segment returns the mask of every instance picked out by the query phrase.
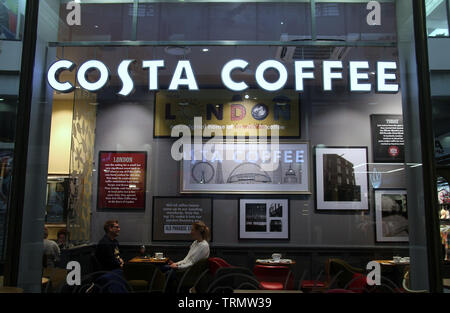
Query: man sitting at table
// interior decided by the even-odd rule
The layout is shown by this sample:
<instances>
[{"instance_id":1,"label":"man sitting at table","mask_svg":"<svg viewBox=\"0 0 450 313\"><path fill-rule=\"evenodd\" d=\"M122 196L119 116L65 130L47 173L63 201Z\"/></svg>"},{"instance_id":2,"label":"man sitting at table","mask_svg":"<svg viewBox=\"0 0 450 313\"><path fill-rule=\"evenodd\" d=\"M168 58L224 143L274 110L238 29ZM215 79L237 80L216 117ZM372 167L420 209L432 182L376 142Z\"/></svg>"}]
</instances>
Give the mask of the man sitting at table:
<instances>
[{"instance_id":1,"label":"man sitting at table","mask_svg":"<svg viewBox=\"0 0 450 313\"><path fill-rule=\"evenodd\" d=\"M119 236L120 231L120 227L117 220L109 220L105 222L104 226L105 236L101 239L97 245L96 253L96 257L101 266L101 270L110 271L122 268L124 263L121 257L120 258L119 244L116 238Z\"/></svg>"},{"instance_id":2,"label":"man sitting at table","mask_svg":"<svg viewBox=\"0 0 450 313\"><path fill-rule=\"evenodd\" d=\"M122 270L124 262L120 256L119 244L116 238L119 236L120 231L120 227L117 220L107 220L104 225L105 236L98 242L96 250L96 258L99 263L101 271L108 271L108 272L99 277L94 283L101 286L109 286L105 291L111 293L125 293L128 291L126 286L127 284L124 279ZM93 283L91 287L95 286Z\"/></svg>"}]
</instances>

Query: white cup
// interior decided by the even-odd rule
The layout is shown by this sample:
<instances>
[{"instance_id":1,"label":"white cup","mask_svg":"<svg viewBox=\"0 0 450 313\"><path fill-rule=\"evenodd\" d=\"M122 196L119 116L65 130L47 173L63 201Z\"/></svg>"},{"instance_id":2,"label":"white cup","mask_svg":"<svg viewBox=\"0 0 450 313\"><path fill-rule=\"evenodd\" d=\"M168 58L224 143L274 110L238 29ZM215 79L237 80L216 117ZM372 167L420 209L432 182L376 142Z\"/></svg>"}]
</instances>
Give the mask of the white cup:
<instances>
[{"instance_id":1,"label":"white cup","mask_svg":"<svg viewBox=\"0 0 450 313\"><path fill-rule=\"evenodd\" d=\"M401 257L399 256L394 256L393 259L394 263L400 263L401 259Z\"/></svg>"},{"instance_id":2,"label":"white cup","mask_svg":"<svg viewBox=\"0 0 450 313\"><path fill-rule=\"evenodd\" d=\"M163 259L164 257L163 253L159 252L156 252L155 254L155 258L158 259Z\"/></svg>"},{"instance_id":3,"label":"white cup","mask_svg":"<svg viewBox=\"0 0 450 313\"><path fill-rule=\"evenodd\" d=\"M281 257L281 254L277 253L273 253L275 254L272 254L272 257L273 261L277 261L276 262L280 261Z\"/></svg>"}]
</instances>

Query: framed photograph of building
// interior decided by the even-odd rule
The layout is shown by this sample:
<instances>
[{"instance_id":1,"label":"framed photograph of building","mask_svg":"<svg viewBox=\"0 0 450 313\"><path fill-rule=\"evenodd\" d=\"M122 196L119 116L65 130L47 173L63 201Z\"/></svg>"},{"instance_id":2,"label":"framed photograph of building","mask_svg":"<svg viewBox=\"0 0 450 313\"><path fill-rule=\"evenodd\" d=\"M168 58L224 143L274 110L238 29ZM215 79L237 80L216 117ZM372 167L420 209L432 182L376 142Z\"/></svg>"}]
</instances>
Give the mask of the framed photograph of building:
<instances>
[{"instance_id":1,"label":"framed photograph of building","mask_svg":"<svg viewBox=\"0 0 450 313\"><path fill-rule=\"evenodd\" d=\"M189 194L193 193L252 194L311 194L310 171L310 151L308 142L282 142L273 145L269 143L259 142L239 142L232 143L224 142L202 144L197 147L193 144L189 155L184 154L184 160L181 161L180 192Z\"/></svg>"},{"instance_id":2,"label":"framed photograph of building","mask_svg":"<svg viewBox=\"0 0 450 313\"><path fill-rule=\"evenodd\" d=\"M369 210L368 197L368 192L367 147L329 147L321 146L315 148L315 200L317 210Z\"/></svg>"},{"instance_id":3,"label":"framed photograph of building","mask_svg":"<svg viewBox=\"0 0 450 313\"><path fill-rule=\"evenodd\" d=\"M289 199L240 199L238 216L239 224L239 239L270 239L289 240Z\"/></svg>"},{"instance_id":4,"label":"framed photograph of building","mask_svg":"<svg viewBox=\"0 0 450 313\"><path fill-rule=\"evenodd\" d=\"M405 242L409 241L408 224L407 197L407 191L403 189L378 189L374 191L376 228L376 240L379 242Z\"/></svg>"}]
</instances>

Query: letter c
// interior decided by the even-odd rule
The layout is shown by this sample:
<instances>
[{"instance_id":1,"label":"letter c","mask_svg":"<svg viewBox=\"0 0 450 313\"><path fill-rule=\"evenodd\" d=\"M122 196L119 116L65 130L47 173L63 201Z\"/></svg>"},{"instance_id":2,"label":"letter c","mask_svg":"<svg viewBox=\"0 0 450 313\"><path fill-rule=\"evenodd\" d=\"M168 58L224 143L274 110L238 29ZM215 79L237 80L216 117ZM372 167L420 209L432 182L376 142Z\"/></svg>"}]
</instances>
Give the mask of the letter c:
<instances>
[{"instance_id":1,"label":"letter c","mask_svg":"<svg viewBox=\"0 0 450 313\"><path fill-rule=\"evenodd\" d=\"M65 93L68 93L74 90L74 86L70 82L66 82L62 83L59 80L59 76L62 71L66 70L71 71L75 68L75 64L68 60L59 60L51 65L48 71L47 76L47 80L50 85L54 90Z\"/></svg>"},{"instance_id":2,"label":"letter c","mask_svg":"<svg viewBox=\"0 0 450 313\"><path fill-rule=\"evenodd\" d=\"M248 66L248 62L244 60L239 59L235 59L226 63L223 68L221 74L222 81L225 86L229 89L235 91L242 91L248 89L248 85L244 82L240 82L238 83L232 80L231 77L231 73L234 69L239 68L243 70Z\"/></svg>"}]
</instances>

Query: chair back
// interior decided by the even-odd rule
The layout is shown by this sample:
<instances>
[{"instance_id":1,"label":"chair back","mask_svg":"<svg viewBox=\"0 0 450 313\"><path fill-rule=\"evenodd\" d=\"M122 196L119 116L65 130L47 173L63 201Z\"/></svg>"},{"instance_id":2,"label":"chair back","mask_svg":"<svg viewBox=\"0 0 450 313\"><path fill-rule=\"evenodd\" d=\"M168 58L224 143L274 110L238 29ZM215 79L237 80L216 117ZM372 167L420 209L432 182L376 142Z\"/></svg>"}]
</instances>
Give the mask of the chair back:
<instances>
[{"instance_id":1,"label":"chair back","mask_svg":"<svg viewBox=\"0 0 450 313\"><path fill-rule=\"evenodd\" d=\"M288 289L293 289L293 274L288 266L276 266L260 265L256 265L253 271L256 278L261 282L277 282L282 284Z\"/></svg>"},{"instance_id":2,"label":"chair back","mask_svg":"<svg viewBox=\"0 0 450 313\"><path fill-rule=\"evenodd\" d=\"M362 269L354 267L350 265L343 260L333 258L328 260L327 265L327 272L329 287L332 288L336 286L336 288L342 289L346 288L351 281L355 278L354 275L357 274L363 274L364 272ZM330 284L331 280L333 283Z\"/></svg>"},{"instance_id":3,"label":"chair back","mask_svg":"<svg viewBox=\"0 0 450 313\"><path fill-rule=\"evenodd\" d=\"M259 289L259 283L256 278L253 274L248 268L242 267L222 267L217 270L214 279L208 288L208 292L216 293L220 293L233 292L233 290L238 289L256 290Z\"/></svg>"},{"instance_id":4,"label":"chair back","mask_svg":"<svg viewBox=\"0 0 450 313\"><path fill-rule=\"evenodd\" d=\"M213 276L217 273L216 272L219 268L226 267L232 267L231 265L224 260L220 258L216 257L208 258L210 271Z\"/></svg>"}]
</instances>

